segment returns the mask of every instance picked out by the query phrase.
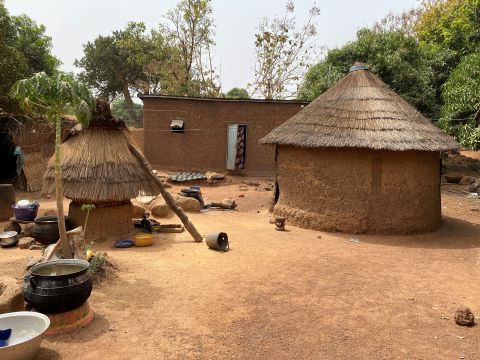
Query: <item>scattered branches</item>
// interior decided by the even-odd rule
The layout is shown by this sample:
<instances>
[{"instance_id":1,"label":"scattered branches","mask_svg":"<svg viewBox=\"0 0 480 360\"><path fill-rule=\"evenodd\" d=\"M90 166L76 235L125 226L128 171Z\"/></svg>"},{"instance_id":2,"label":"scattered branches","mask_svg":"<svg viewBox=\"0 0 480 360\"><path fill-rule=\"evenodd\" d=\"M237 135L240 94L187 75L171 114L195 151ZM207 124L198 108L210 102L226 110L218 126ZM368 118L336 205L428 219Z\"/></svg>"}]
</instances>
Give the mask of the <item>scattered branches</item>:
<instances>
[{"instance_id":1,"label":"scattered branches","mask_svg":"<svg viewBox=\"0 0 480 360\"><path fill-rule=\"evenodd\" d=\"M314 4L310 10L307 22L300 30L296 30L293 2L289 1L286 6L286 10L283 18L276 18L271 21L265 18L259 26L259 32L255 35L256 57L254 68L254 82L249 86L252 94L260 95L266 99L283 99L294 96L298 89L298 84L303 77L315 53L314 41L317 33L314 20L320 13L320 9Z\"/></svg>"}]
</instances>

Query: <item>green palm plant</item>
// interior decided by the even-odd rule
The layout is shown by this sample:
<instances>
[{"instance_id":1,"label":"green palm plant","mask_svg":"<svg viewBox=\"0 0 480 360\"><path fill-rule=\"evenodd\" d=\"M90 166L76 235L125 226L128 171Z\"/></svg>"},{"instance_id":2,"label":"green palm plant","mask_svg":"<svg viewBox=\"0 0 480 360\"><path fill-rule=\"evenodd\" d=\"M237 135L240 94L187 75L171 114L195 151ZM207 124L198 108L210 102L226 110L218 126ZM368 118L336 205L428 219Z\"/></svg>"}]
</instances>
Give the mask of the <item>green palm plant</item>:
<instances>
[{"instance_id":1,"label":"green palm plant","mask_svg":"<svg viewBox=\"0 0 480 360\"><path fill-rule=\"evenodd\" d=\"M80 82L76 81L72 75L61 73L53 76L49 76L43 72L35 74L29 78L17 81L13 86L10 92L10 96L20 102L20 108L26 113L31 113L45 116L51 123L55 124L55 182L56 196L59 230L62 253L65 258L72 258L72 252L67 239L63 205L63 194L61 178L61 159L60 148L62 137L62 115L74 115L82 125L87 126L90 119L91 113L95 105L95 100L87 87Z\"/></svg>"}]
</instances>

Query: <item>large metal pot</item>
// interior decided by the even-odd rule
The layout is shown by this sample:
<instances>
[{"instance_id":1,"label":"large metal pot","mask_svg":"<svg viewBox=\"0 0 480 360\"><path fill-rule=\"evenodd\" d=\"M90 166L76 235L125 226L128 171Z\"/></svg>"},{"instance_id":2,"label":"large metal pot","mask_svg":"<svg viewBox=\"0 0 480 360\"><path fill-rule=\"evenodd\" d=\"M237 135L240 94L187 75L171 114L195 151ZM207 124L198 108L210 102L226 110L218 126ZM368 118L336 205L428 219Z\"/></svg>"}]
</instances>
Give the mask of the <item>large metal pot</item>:
<instances>
[{"instance_id":1,"label":"large metal pot","mask_svg":"<svg viewBox=\"0 0 480 360\"><path fill-rule=\"evenodd\" d=\"M88 270L89 264L86 260L72 259L63 259L38 264L29 269L29 274L24 277L24 296L26 301L36 310L43 313L59 313L72 310L80 306L87 300L91 293L92 289L92 283Z\"/></svg>"},{"instance_id":2,"label":"large metal pot","mask_svg":"<svg viewBox=\"0 0 480 360\"><path fill-rule=\"evenodd\" d=\"M44 216L35 218L35 224L30 230L32 235L36 240L42 244L47 245L52 244L58 241L59 237L58 218L55 216ZM66 226L67 230L72 230L67 217L65 217Z\"/></svg>"}]
</instances>

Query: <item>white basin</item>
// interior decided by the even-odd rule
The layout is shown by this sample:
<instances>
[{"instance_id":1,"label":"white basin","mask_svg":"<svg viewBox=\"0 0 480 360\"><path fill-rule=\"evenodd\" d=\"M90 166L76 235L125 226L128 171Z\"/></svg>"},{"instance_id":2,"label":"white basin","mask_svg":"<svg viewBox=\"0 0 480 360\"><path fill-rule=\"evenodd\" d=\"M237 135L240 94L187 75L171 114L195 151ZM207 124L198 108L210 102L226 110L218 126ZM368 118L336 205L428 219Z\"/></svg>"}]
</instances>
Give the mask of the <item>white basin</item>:
<instances>
[{"instance_id":1,"label":"white basin","mask_svg":"<svg viewBox=\"0 0 480 360\"><path fill-rule=\"evenodd\" d=\"M5 347L0 347L0 360L29 360L33 359L39 350L42 339L42 334L47 330L50 325L50 321L48 317L40 313L24 311L15 312L0 314L0 330L8 329L12 329L12 333L9 341L9 345Z\"/></svg>"}]
</instances>

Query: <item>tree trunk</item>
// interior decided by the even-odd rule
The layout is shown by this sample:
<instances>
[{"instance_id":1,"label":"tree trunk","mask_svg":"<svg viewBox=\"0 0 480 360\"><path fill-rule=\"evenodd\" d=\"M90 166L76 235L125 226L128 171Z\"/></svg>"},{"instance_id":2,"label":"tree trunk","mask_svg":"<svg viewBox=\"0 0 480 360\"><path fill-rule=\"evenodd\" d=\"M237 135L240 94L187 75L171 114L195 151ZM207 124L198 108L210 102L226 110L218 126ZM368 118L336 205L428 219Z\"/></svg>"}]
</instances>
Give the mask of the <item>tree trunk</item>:
<instances>
[{"instance_id":1,"label":"tree trunk","mask_svg":"<svg viewBox=\"0 0 480 360\"><path fill-rule=\"evenodd\" d=\"M57 208L58 223L60 239L63 257L68 259L72 258L72 254L67 237L66 232L65 219L64 215L63 200L63 191L61 179L61 152L60 148L62 139L62 120L60 116L55 119L56 126L55 147L55 185Z\"/></svg>"},{"instance_id":2,"label":"tree trunk","mask_svg":"<svg viewBox=\"0 0 480 360\"><path fill-rule=\"evenodd\" d=\"M135 125L135 127L142 127L142 125L140 121L140 119L137 119L134 111L134 105L127 84L125 84L122 90L122 91L125 101L126 110L130 118L131 122L131 124Z\"/></svg>"}]
</instances>

